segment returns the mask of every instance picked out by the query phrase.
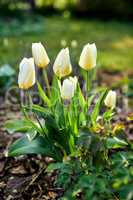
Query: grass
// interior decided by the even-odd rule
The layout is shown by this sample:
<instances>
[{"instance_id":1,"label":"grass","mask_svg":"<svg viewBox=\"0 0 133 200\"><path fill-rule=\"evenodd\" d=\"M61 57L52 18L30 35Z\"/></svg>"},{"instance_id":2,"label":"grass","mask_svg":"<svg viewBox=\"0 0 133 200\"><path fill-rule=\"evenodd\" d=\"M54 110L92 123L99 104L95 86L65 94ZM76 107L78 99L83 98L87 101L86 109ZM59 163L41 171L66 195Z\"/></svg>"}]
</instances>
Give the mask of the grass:
<instances>
[{"instance_id":1,"label":"grass","mask_svg":"<svg viewBox=\"0 0 133 200\"><path fill-rule=\"evenodd\" d=\"M19 63L21 59L25 56L31 56L31 46L32 42L36 42L41 41L45 46L50 57L53 62L58 52L62 47L61 43L65 41L70 48L71 56L73 61L76 57L76 62L78 62L79 56L82 48L84 44L89 43L95 42L97 46L98 50L98 65L102 68L111 71L124 71L124 73L133 70L133 26L131 23L110 21L106 22L91 20L70 19L57 16L51 17L41 18L37 21L29 20L21 23L17 21L13 21L9 22L0 21L0 64L10 63L13 67L18 68ZM73 40L76 41L77 47L71 45Z\"/></svg>"}]
</instances>

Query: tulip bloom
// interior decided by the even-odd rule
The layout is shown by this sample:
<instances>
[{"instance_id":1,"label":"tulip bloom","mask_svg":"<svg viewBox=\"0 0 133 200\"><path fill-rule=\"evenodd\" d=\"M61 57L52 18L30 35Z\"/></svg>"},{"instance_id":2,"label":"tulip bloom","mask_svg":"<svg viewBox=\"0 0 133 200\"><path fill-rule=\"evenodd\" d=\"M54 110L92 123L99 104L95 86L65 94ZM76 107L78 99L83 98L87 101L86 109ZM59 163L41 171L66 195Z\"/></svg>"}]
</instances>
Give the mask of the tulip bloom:
<instances>
[{"instance_id":1,"label":"tulip bloom","mask_svg":"<svg viewBox=\"0 0 133 200\"><path fill-rule=\"evenodd\" d=\"M69 100L73 97L76 89L77 83L77 78L76 75L73 79L73 77L69 77L69 78L64 80L63 83L64 84L60 87L61 93L61 95L62 99Z\"/></svg>"},{"instance_id":2,"label":"tulip bloom","mask_svg":"<svg viewBox=\"0 0 133 200\"><path fill-rule=\"evenodd\" d=\"M19 69L18 82L19 88L23 89L27 89L31 87L35 84L35 67L33 58L23 58L21 62L20 63Z\"/></svg>"},{"instance_id":3,"label":"tulip bloom","mask_svg":"<svg viewBox=\"0 0 133 200\"><path fill-rule=\"evenodd\" d=\"M88 71L89 70L96 66L97 53L97 49L95 43L91 44L87 43L89 44L85 45L81 53L79 61L79 66L83 68L83 69Z\"/></svg>"},{"instance_id":4,"label":"tulip bloom","mask_svg":"<svg viewBox=\"0 0 133 200\"><path fill-rule=\"evenodd\" d=\"M115 108L116 104L116 92L111 90L110 90L107 95L104 101L104 102L106 106L111 108Z\"/></svg>"},{"instance_id":5,"label":"tulip bloom","mask_svg":"<svg viewBox=\"0 0 133 200\"><path fill-rule=\"evenodd\" d=\"M32 46L32 53L34 60L36 66L40 68L44 68L48 65L50 61L45 49L43 45L39 42L40 43L33 43Z\"/></svg>"},{"instance_id":6,"label":"tulip bloom","mask_svg":"<svg viewBox=\"0 0 133 200\"><path fill-rule=\"evenodd\" d=\"M53 68L55 74L60 78L61 78L70 74L72 70L72 67L69 54L69 49L67 48L63 49L62 49L58 54L54 63Z\"/></svg>"}]
</instances>

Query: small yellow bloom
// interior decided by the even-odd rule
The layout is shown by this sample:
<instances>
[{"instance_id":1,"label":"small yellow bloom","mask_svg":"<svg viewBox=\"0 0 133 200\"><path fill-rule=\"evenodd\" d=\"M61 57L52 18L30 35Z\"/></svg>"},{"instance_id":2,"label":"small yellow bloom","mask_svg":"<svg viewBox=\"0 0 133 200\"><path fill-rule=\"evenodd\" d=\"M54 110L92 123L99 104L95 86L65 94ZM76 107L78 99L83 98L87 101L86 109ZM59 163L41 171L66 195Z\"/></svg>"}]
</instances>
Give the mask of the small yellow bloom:
<instances>
[{"instance_id":1,"label":"small yellow bloom","mask_svg":"<svg viewBox=\"0 0 133 200\"><path fill-rule=\"evenodd\" d=\"M133 121L133 111L132 113L128 114L127 119L129 121Z\"/></svg>"},{"instance_id":2,"label":"small yellow bloom","mask_svg":"<svg viewBox=\"0 0 133 200\"><path fill-rule=\"evenodd\" d=\"M97 53L97 49L95 43L91 44L88 43L88 44L84 46L80 56L79 62L79 66L88 71L89 70L96 66Z\"/></svg>"},{"instance_id":3,"label":"small yellow bloom","mask_svg":"<svg viewBox=\"0 0 133 200\"><path fill-rule=\"evenodd\" d=\"M32 53L34 60L36 66L40 68L44 68L48 65L50 61L45 49L43 45L39 42L40 43L33 43L32 46Z\"/></svg>"},{"instance_id":4,"label":"small yellow bloom","mask_svg":"<svg viewBox=\"0 0 133 200\"><path fill-rule=\"evenodd\" d=\"M62 100L63 99L70 100L74 95L76 88L77 84L77 80L78 82L76 75L73 79L73 77L69 77L69 78L64 80L63 83L64 84L60 87L61 93Z\"/></svg>"},{"instance_id":5,"label":"small yellow bloom","mask_svg":"<svg viewBox=\"0 0 133 200\"><path fill-rule=\"evenodd\" d=\"M107 95L104 101L104 102L106 106L111 108L115 108L116 104L116 92L111 90L110 90Z\"/></svg>"},{"instance_id":6,"label":"small yellow bloom","mask_svg":"<svg viewBox=\"0 0 133 200\"><path fill-rule=\"evenodd\" d=\"M35 84L35 69L34 62L33 58L23 58L21 62L20 61L19 71L18 80L19 88L23 89L27 89L31 87Z\"/></svg>"},{"instance_id":7,"label":"small yellow bloom","mask_svg":"<svg viewBox=\"0 0 133 200\"><path fill-rule=\"evenodd\" d=\"M113 134L116 134L121 132L121 134L123 130L124 132L125 128L124 124L120 123L119 123L115 124L115 125L113 129Z\"/></svg>"},{"instance_id":8,"label":"small yellow bloom","mask_svg":"<svg viewBox=\"0 0 133 200\"><path fill-rule=\"evenodd\" d=\"M58 53L58 54L54 63L53 68L54 73L60 78L61 78L70 74L72 70L72 67L69 54L69 49L67 48L63 49Z\"/></svg>"}]
</instances>

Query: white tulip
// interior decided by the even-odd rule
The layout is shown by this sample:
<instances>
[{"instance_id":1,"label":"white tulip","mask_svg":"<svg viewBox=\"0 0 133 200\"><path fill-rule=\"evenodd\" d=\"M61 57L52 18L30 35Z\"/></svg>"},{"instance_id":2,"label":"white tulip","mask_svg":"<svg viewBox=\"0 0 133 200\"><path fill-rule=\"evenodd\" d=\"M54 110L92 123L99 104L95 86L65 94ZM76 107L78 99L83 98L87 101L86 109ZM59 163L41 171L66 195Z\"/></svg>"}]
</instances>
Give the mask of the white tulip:
<instances>
[{"instance_id":1,"label":"white tulip","mask_svg":"<svg viewBox=\"0 0 133 200\"><path fill-rule=\"evenodd\" d=\"M115 108L116 104L116 92L111 90L110 90L107 95L104 101L104 102L106 106L111 108Z\"/></svg>"},{"instance_id":2,"label":"white tulip","mask_svg":"<svg viewBox=\"0 0 133 200\"><path fill-rule=\"evenodd\" d=\"M72 78L74 77L69 77L69 78L64 80L63 83L63 84L60 89L61 89L61 95L62 99L69 100L73 97L76 89L77 83L77 77Z\"/></svg>"},{"instance_id":3,"label":"white tulip","mask_svg":"<svg viewBox=\"0 0 133 200\"><path fill-rule=\"evenodd\" d=\"M70 74L72 70L72 67L69 54L69 49L67 48L63 49L58 53L58 54L54 63L53 68L54 73L60 78L61 78Z\"/></svg>"},{"instance_id":4,"label":"white tulip","mask_svg":"<svg viewBox=\"0 0 133 200\"><path fill-rule=\"evenodd\" d=\"M34 59L32 58L23 58L21 62L20 63L19 69L18 82L19 88L23 89L27 89L31 87L35 84L35 70Z\"/></svg>"},{"instance_id":5,"label":"white tulip","mask_svg":"<svg viewBox=\"0 0 133 200\"><path fill-rule=\"evenodd\" d=\"M39 42L40 43L32 43L32 53L35 63L36 66L40 68L44 68L48 65L50 61L45 49L43 45Z\"/></svg>"},{"instance_id":6,"label":"white tulip","mask_svg":"<svg viewBox=\"0 0 133 200\"><path fill-rule=\"evenodd\" d=\"M84 46L80 56L79 62L79 66L86 70L89 70L96 66L97 53L97 49L95 43L91 44L88 43L88 44Z\"/></svg>"}]
</instances>

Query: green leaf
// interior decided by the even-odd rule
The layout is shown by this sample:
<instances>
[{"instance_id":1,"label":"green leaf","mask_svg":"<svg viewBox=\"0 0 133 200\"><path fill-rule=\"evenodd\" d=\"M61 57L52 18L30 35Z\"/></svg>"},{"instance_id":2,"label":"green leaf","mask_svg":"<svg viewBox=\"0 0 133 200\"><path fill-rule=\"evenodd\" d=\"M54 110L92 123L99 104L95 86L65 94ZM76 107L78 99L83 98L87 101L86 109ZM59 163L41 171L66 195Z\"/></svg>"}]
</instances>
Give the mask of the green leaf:
<instances>
[{"instance_id":1,"label":"green leaf","mask_svg":"<svg viewBox=\"0 0 133 200\"><path fill-rule=\"evenodd\" d=\"M97 102L91 114L91 118L93 123L96 123L96 120L100 112L101 107L107 92L107 90L108 89L104 90L97 101Z\"/></svg>"},{"instance_id":2,"label":"green leaf","mask_svg":"<svg viewBox=\"0 0 133 200\"><path fill-rule=\"evenodd\" d=\"M30 130L28 130L30 131L26 134L29 140L30 141L31 141L36 137L37 133L37 131L32 129Z\"/></svg>"},{"instance_id":3,"label":"green leaf","mask_svg":"<svg viewBox=\"0 0 133 200\"><path fill-rule=\"evenodd\" d=\"M79 82L77 88L79 102L82 109L84 110L86 106L87 105L84 97L80 87Z\"/></svg>"},{"instance_id":4,"label":"green leaf","mask_svg":"<svg viewBox=\"0 0 133 200\"><path fill-rule=\"evenodd\" d=\"M51 94L50 103L51 101L51 106L56 105L54 104L60 100L60 92L59 85L59 81L55 75L52 82Z\"/></svg>"},{"instance_id":5,"label":"green leaf","mask_svg":"<svg viewBox=\"0 0 133 200\"><path fill-rule=\"evenodd\" d=\"M32 128L37 131L40 135L43 135L44 134L44 130L41 129L43 128L41 128L39 123L37 122L39 121L36 122L32 120L31 120L26 111L24 107L23 109L23 112L27 122L28 122L31 127Z\"/></svg>"},{"instance_id":6,"label":"green leaf","mask_svg":"<svg viewBox=\"0 0 133 200\"><path fill-rule=\"evenodd\" d=\"M20 120L12 120L8 121L5 123L5 127L8 132L8 133L12 134L16 132L27 132L30 128L31 130L31 126L27 120L22 119Z\"/></svg>"},{"instance_id":7,"label":"green leaf","mask_svg":"<svg viewBox=\"0 0 133 200\"><path fill-rule=\"evenodd\" d=\"M39 115L39 113L42 114L44 115L42 116L46 116L51 114L50 110L41 106L34 104L32 104L32 107L26 106L24 106L22 107L28 111L32 111L31 110L34 112L38 113Z\"/></svg>"},{"instance_id":8,"label":"green leaf","mask_svg":"<svg viewBox=\"0 0 133 200\"><path fill-rule=\"evenodd\" d=\"M63 128L61 129L65 128L65 118L64 113L65 115L64 105L62 103L58 102L56 105L55 109L56 121L60 128Z\"/></svg>"},{"instance_id":9,"label":"green leaf","mask_svg":"<svg viewBox=\"0 0 133 200\"><path fill-rule=\"evenodd\" d=\"M29 140L26 135L16 141L10 146L8 154L10 156L17 156L27 154L40 154L51 157L58 161L61 161L62 159L62 155L59 149L53 145L52 147L45 138L40 136L35 138L34 140L30 141Z\"/></svg>"},{"instance_id":10,"label":"green leaf","mask_svg":"<svg viewBox=\"0 0 133 200\"><path fill-rule=\"evenodd\" d=\"M79 130L79 135L77 143L78 147L82 147L85 150L90 150L93 155L96 155L99 151L103 151L104 147L103 142L99 136L90 132L88 128L83 128Z\"/></svg>"},{"instance_id":11,"label":"green leaf","mask_svg":"<svg viewBox=\"0 0 133 200\"><path fill-rule=\"evenodd\" d=\"M39 83L38 81L37 83L39 94L43 100L44 102L45 103L50 107L51 104L49 98L47 96Z\"/></svg>"},{"instance_id":12,"label":"green leaf","mask_svg":"<svg viewBox=\"0 0 133 200\"><path fill-rule=\"evenodd\" d=\"M107 120L111 120L114 115L114 113L112 109L110 109L106 111L103 115L103 119L109 121Z\"/></svg>"},{"instance_id":13,"label":"green leaf","mask_svg":"<svg viewBox=\"0 0 133 200\"><path fill-rule=\"evenodd\" d=\"M52 163L50 164L49 164L46 170L46 172L51 172L55 170L63 168L65 165L64 163Z\"/></svg>"},{"instance_id":14,"label":"green leaf","mask_svg":"<svg viewBox=\"0 0 133 200\"><path fill-rule=\"evenodd\" d=\"M112 137L114 138L107 138L106 145L107 148L110 149L122 148L128 145L129 144L125 141L116 137Z\"/></svg>"}]
</instances>

